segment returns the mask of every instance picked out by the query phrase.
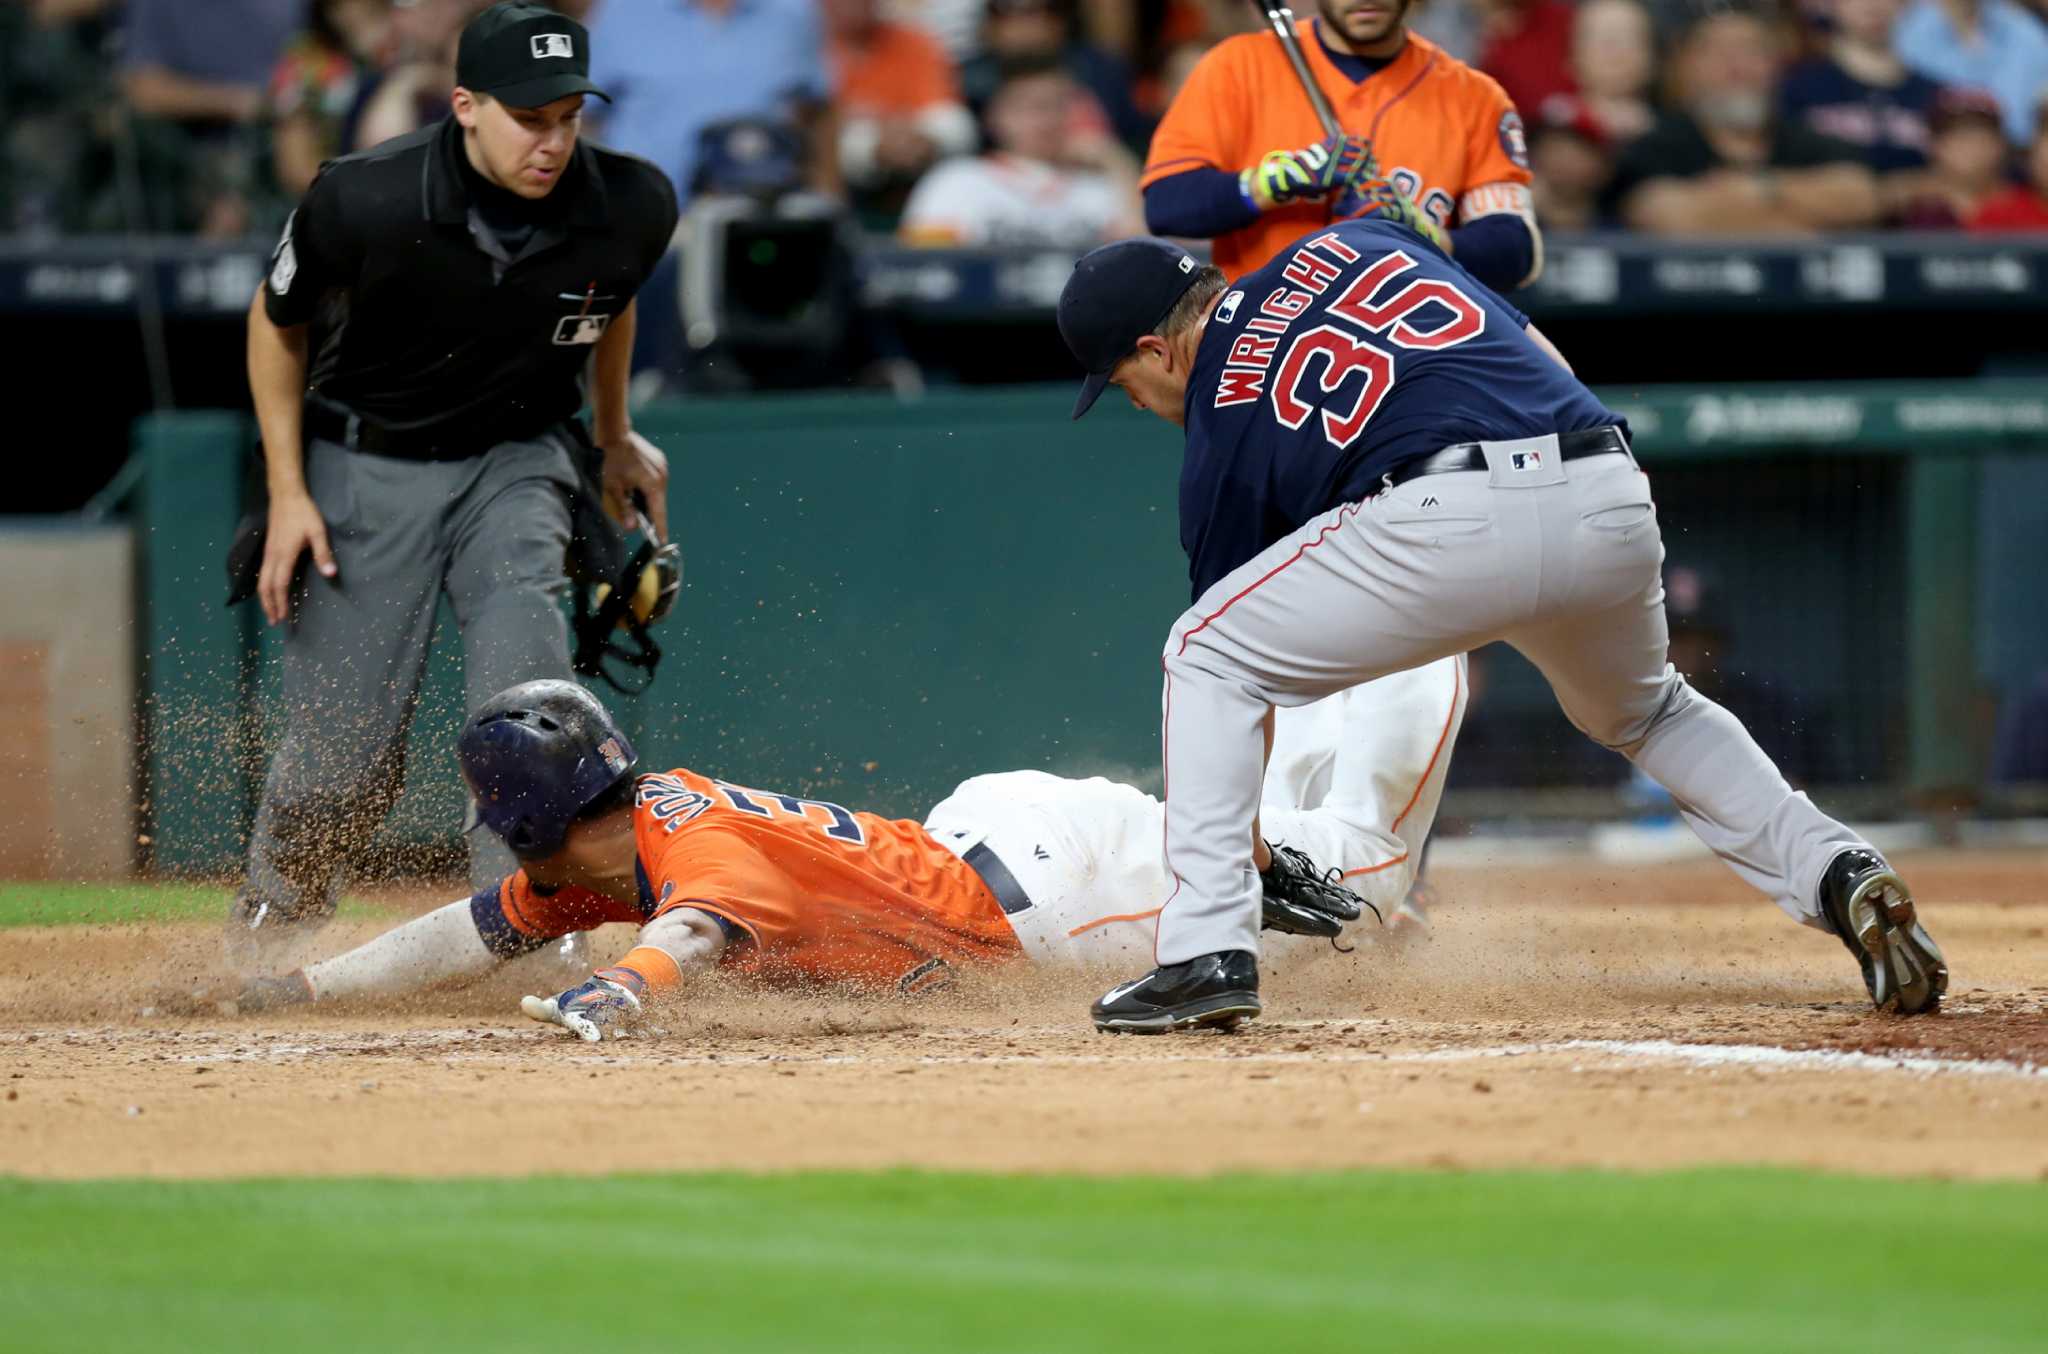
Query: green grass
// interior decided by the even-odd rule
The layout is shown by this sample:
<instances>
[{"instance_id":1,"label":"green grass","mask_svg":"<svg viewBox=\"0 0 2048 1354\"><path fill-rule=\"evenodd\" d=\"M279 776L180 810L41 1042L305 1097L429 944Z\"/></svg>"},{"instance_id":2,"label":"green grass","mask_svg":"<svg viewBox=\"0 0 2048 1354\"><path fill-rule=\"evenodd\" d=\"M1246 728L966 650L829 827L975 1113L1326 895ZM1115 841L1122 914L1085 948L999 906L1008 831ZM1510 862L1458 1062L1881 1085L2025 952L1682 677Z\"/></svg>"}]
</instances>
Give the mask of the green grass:
<instances>
[{"instance_id":1,"label":"green grass","mask_svg":"<svg viewBox=\"0 0 2048 1354\"><path fill-rule=\"evenodd\" d=\"M215 921L225 916L231 891L219 885L175 882L122 882L0 881L0 927L138 922L197 919ZM351 899L341 901L340 916L377 915L381 910Z\"/></svg>"},{"instance_id":2,"label":"green grass","mask_svg":"<svg viewBox=\"0 0 2048 1354\"><path fill-rule=\"evenodd\" d=\"M914 1174L553 1178L513 1181L0 1182L0 1344L11 1350L493 1351L550 1350L822 1351L1299 1354L1310 1351L2040 1350L2048 1330L2048 1186L1856 1180L1753 1169L1659 1175L1366 1173L1201 1180L1030 1178ZM562 1149L603 1121L562 1123Z\"/></svg>"}]
</instances>

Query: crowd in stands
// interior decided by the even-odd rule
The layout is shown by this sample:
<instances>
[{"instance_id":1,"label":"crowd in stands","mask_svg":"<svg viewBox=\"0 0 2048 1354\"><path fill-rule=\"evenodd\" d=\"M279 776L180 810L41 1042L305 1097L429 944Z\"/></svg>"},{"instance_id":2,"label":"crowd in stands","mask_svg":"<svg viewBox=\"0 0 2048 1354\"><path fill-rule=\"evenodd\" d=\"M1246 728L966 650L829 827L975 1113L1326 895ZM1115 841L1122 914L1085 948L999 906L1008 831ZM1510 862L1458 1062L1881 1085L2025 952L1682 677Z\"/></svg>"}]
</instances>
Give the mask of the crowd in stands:
<instances>
[{"instance_id":1,"label":"crowd in stands","mask_svg":"<svg viewBox=\"0 0 2048 1354\"><path fill-rule=\"evenodd\" d=\"M1620 228L1666 235L1775 235L1891 227L1999 231L2048 229L2048 0L1556 0L1418 0L1412 29L1498 78L1526 119L1539 216L1549 230ZM1152 125L1208 46L1259 21L1245 0L561 0L593 29L594 77L616 100L589 110L593 135L659 162L685 193L807 191L850 205L864 225L920 244L1042 243L1079 246L1143 229L1135 183ZM229 238L272 231L323 160L410 130L445 110L456 34L479 0L0 0L0 233L147 231Z\"/></svg>"}]
</instances>

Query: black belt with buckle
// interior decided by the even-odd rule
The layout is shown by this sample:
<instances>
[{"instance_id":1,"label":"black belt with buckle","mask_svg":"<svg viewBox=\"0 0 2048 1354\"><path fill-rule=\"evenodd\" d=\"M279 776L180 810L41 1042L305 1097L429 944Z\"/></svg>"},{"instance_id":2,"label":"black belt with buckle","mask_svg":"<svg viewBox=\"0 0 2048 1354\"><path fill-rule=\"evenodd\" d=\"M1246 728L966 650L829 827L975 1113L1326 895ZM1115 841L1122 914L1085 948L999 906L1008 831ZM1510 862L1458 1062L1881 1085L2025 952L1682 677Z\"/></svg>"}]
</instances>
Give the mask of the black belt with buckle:
<instances>
[{"instance_id":1,"label":"black belt with buckle","mask_svg":"<svg viewBox=\"0 0 2048 1354\"><path fill-rule=\"evenodd\" d=\"M336 444L349 450L398 459L440 462L466 460L481 455L508 438L495 437L482 441L468 440L452 444L429 433L399 431L386 428L340 407L308 400L304 408L303 426L306 437Z\"/></svg>"},{"instance_id":2,"label":"black belt with buckle","mask_svg":"<svg viewBox=\"0 0 2048 1354\"><path fill-rule=\"evenodd\" d=\"M1478 442L1453 445L1403 463L1387 474L1389 485L1398 485L1424 475L1487 470L1488 464L1483 447ZM1561 462L1606 454L1630 454L1629 445L1618 426L1608 426L1558 435L1558 454Z\"/></svg>"},{"instance_id":3,"label":"black belt with buckle","mask_svg":"<svg viewBox=\"0 0 2048 1354\"><path fill-rule=\"evenodd\" d=\"M962 858L966 864L975 870L996 900L1005 915L1013 915L1030 908L1033 904L1012 872L985 843L979 843L963 854Z\"/></svg>"}]
</instances>

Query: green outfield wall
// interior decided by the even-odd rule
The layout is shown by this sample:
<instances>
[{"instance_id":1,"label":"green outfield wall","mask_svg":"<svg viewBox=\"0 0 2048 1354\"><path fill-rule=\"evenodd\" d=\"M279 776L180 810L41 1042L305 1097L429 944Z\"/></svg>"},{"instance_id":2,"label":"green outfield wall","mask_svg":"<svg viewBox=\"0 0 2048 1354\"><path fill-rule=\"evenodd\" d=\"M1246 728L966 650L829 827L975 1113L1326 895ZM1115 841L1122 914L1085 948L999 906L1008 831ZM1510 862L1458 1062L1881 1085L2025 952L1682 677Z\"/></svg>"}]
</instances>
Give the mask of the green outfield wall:
<instances>
[{"instance_id":1,"label":"green outfield wall","mask_svg":"<svg viewBox=\"0 0 2048 1354\"><path fill-rule=\"evenodd\" d=\"M639 426L672 457L671 521L687 557L684 601L659 633L667 655L656 687L636 701L615 701L650 765L684 764L758 786L910 815L974 772L1025 766L1155 781L1159 643L1188 597L1175 520L1179 436L1168 427L1112 405L1076 425L1066 387L936 394L909 404L869 395L808 395L666 404L642 412ZM1634 423L1640 456L1654 469L1669 551L1707 568L1746 626L1745 650L1839 711L1860 777L1923 792L1970 786L1982 775L1986 695L2048 663L2041 583L2024 569L2048 538L2048 390L2036 381L1603 391ZM138 423L148 827L157 868L203 873L233 869L275 721L275 639L252 606L227 610L222 555L237 514L252 428L236 413L154 415ZM462 814L448 747L460 713L459 655L440 643L416 725L411 783L387 833L394 844L447 842ZM1523 682L1499 699L1540 700Z\"/></svg>"}]
</instances>

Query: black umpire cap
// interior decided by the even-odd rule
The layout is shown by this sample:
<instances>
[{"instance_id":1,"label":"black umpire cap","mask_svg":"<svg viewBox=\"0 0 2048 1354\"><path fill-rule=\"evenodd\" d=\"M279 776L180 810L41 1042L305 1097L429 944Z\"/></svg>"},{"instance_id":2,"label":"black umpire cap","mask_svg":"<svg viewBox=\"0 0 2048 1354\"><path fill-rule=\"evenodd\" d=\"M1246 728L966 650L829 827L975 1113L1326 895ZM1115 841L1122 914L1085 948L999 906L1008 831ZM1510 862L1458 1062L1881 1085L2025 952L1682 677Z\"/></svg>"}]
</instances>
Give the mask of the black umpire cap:
<instances>
[{"instance_id":1,"label":"black umpire cap","mask_svg":"<svg viewBox=\"0 0 2048 1354\"><path fill-rule=\"evenodd\" d=\"M609 97L589 80L590 50L587 29L569 17L532 0L503 0L480 13L462 30L458 46L456 84L473 92L489 94L513 108L535 108L575 94L591 94L610 102Z\"/></svg>"},{"instance_id":2,"label":"black umpire cap","mask_svg":"<svg viewBox=\"0 0 2048 1354\"><path fill-rule=\"evenodd\" d=\"M1106 387L1110 372L1136 349L1140 337L1153 332L1194 282L1200 269L1197 260L1179 247L1160 239L1138 238L1101 246L1080 258L1058 301L1057 324L1069 349L1088 372L1072 415L1075 420L1084 415Z\"/></svg>"}]
</instances>

